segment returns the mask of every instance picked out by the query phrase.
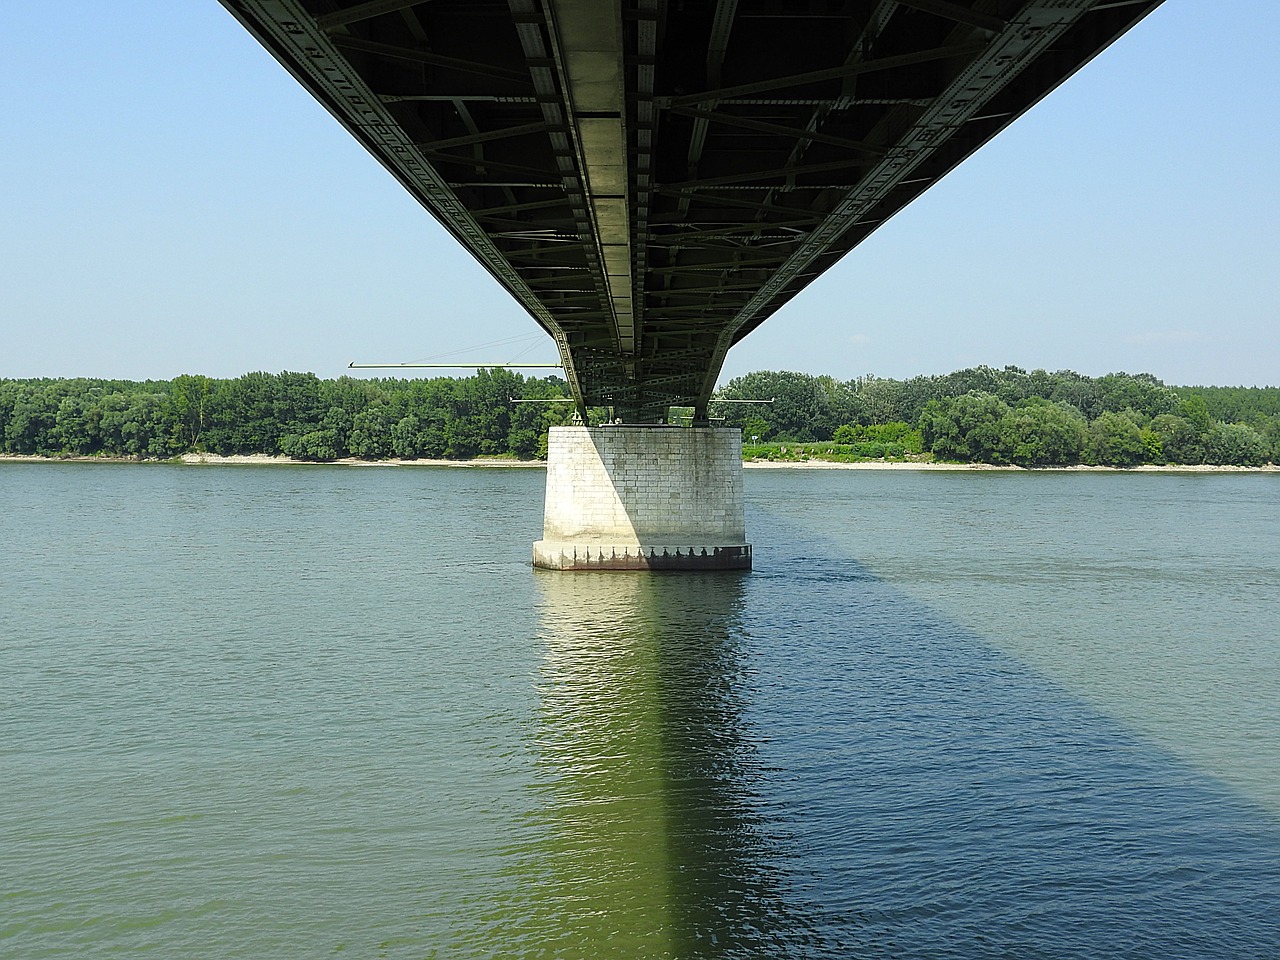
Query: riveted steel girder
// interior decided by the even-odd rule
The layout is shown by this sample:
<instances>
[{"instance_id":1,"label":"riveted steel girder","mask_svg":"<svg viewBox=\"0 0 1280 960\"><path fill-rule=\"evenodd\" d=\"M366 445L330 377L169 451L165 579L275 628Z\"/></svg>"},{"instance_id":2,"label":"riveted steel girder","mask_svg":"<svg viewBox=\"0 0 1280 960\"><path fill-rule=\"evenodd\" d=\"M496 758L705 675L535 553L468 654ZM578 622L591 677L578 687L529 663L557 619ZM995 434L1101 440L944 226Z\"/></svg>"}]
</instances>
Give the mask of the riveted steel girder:
<instances>
[{"instance_id":1,"label":"riveted steel girder","mask_svg":"<svg viewBox=\"0 0 1280 960\"><path fill-rule=\"evenodd\" d=\"M628 422L660 421L669 405L690 405L703 414L728 350L899 210L1159 5L1161 0L590 0L222 0L223 4L489 271L555 340L579 409L608 404Z\"/></svg>"}]
</instances>

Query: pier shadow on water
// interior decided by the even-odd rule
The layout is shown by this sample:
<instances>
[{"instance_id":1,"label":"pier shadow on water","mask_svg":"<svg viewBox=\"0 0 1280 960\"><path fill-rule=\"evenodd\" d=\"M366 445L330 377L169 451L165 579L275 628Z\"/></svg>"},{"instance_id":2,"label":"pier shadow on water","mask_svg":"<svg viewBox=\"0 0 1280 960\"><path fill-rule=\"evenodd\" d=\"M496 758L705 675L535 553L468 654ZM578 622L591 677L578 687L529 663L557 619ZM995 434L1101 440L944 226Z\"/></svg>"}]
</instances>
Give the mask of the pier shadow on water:
<instances>
[{"instance_id":1,"label":"pier shadow on water","mask_svg":"<svg viewBox=\"0 0 1280 960\"><path fill-rule=\"evenodd\" d=\"M746 585L741 575L538 575L544 660L539 685L541 716L536 738L539 841L518 853L518 901L507 905L499 939L503 955L561 957L667 957L772 955L787 944L775 931L794 930L801 922L788 916L768 871L770 839L762 828L752 792L754 749L744 737L740 684L743 674L740 615Z\"/></svg>"},{"instance_id":2,"label":"pier shadow on water","mask_svg":"<svg viewBox=\"0 0 1280 960\"><path fill-rule=\"evenodd\" d=\"M767 532L762 539L782 546L749 576L538 576L541 639L540 716L534 740L537 804L522 847L511 851L510 898L497 905L486 939L505 957L985 957L1260 958L1280 956L1280 826L1271 814L1130 732L973 634L872 576L857 561L826 556L788 531Z\"/></svg>"}]
</instances>

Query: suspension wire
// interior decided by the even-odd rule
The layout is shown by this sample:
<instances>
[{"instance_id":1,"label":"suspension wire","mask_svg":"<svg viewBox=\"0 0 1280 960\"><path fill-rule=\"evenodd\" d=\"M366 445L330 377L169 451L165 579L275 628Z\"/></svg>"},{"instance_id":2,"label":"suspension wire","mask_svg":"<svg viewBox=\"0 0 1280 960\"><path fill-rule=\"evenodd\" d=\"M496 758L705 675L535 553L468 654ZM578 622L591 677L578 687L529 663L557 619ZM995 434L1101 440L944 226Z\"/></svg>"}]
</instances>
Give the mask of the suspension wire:
<instances>
[{"instance_id":1,"label":"suspension wire","mask_svg":"<svg viewBox=\"0 0 1280 960\"><path fill-rule=\"evenodd\" d=\"M412 363L423 363L446 359L475 350L481 349L529 342L530 340L537 341L541 339L542 335L536 334L531 337L526 334L520 335L465 347L442 353L417 358L407 362Z\"/></svg>"},{"instance_id":2,"label":"suspension wire","mask_svg":"<svg viewBox=\"0 0 1280 960\"><path fill-rule=\"evenodd\" d=\"M508 365L514 365L516 361L527 354L542 343L542 336L535 336L524 349L520 351L508 361Z\"/></svg>"}]
</instances>

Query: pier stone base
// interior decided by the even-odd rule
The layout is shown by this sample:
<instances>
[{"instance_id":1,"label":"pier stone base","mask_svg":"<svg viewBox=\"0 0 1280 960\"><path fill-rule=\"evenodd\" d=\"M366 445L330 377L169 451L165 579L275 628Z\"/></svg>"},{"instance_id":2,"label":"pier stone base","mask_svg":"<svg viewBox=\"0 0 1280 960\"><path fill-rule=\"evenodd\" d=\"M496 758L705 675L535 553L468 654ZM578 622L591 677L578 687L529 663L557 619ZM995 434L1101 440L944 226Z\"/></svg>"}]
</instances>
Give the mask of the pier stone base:
<instances>
[{"instance_id":1,"label":"pier stone base","mask_svg":"<svg viewBox=\"0 0 1280 960\"><path fill-rule=\"evenodd\" d=\"M566 426L550 428L543 537L533 545L534 566L566 570L750 570L751 546L746 543L742 486L741 434L725 427L618 426Z\"/></svg>"}]
</instances>

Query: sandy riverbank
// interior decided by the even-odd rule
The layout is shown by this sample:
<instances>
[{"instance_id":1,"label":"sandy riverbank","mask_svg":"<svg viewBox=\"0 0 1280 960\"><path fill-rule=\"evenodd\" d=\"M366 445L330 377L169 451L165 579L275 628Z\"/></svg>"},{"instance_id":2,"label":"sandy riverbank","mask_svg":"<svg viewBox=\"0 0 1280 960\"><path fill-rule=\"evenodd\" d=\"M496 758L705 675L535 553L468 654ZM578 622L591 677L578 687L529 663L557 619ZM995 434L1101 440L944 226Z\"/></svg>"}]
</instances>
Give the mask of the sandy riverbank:
<instances>
[{"instance_id":1,"label":"sandy riverbank","mask_svg":"<svg viewBox=\"0 0 1280 960\"><path fill-rule=\"evenodd\" d=\"M408 460L393 459L372 461L355 458L344 458L319 464L308 461L295 460L282 455L253 454L228 456L200 453L189 453L169 459L137 459L129 457L98 457L90 456L46 457L34 455L20 455L0 454L0 462L81 463L130 463L208 465L291 465L295 466L334 465L361 467L408 467L417 466L463 468L545 468L545 462L497 458L479 458L467 460L424 459Z\"/></svg>"},{"instance_id":2,"label":"sandy riverbank","mask_svg":"<svg viewBox=\"0 0 1280 960\"><path fill-rule=\"evenodd\" d=\"M888 461L838 462L810 459L805 461L780 461L752 460L744 462L745 469L945 471L1085 472L1164 473L1279 473L1280 466L1245 467L1214 465L1146 465L1130 468L1081 465L1049 468L1026 468L975 463L971 464ZM170 460L137 461L130 458L89 457L47 457L32 455L0 454L0 462L153 463L180 463L192 465L313 465L308 462L293 460L285 456L260 454L223 456L212 454L189 453ZM460 460L433 459L368 461L354 458L344 458L324 464L371 468L382 467L513 468L538 469L545 468L545 462L495 458Z\"/></svg>"},{"instance_id":3,"label":"sandy riverbank","mask_svg":"<svg viewBox=\"0 0 1280 960\"><path fill-rule=\"evenodd\" d=\"M1008 465L1004 466L979 463L950 463L883 461L835 462L811 459L806 461L745 461L744 468L779 469L944 471L996 471L1064 473L1069 472L1154 473L1263 473L1280 472L1280 466L1266 465L1259 467L1249 467L1218 465L1145 465L1128 468L1086 465L1058 467L1027 468Z\"/></svg>"},{"instance_id":4,"label":"sandy riverbank","mask_svg":"<svg viewBox=\"0 0 1280 960\"><path fill-rule=\"evenodd\" d=\"M355 458L341 458L327 463L347 466L366 467L407 467L420 466L439 467L545 468L545 461L525 461L503 458L478 458L465 460L421 459L410 460L394 459L372 461ZM184 463L193 464L271 465L275 464L308 465L307 461L294 460L284 456L273 456L262 454L221 456L212 454L188 453L178 458Z\"/></svg>"}]
</instances>

